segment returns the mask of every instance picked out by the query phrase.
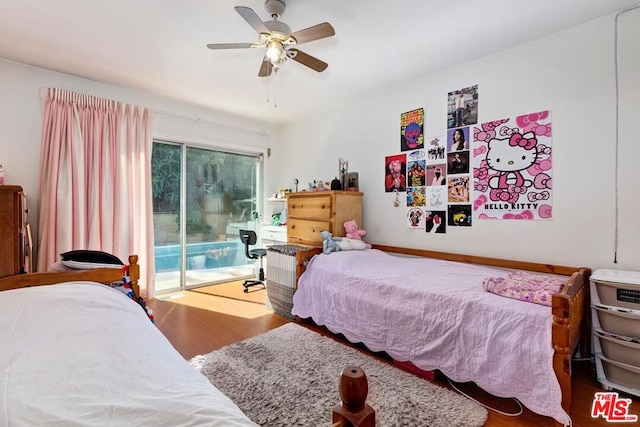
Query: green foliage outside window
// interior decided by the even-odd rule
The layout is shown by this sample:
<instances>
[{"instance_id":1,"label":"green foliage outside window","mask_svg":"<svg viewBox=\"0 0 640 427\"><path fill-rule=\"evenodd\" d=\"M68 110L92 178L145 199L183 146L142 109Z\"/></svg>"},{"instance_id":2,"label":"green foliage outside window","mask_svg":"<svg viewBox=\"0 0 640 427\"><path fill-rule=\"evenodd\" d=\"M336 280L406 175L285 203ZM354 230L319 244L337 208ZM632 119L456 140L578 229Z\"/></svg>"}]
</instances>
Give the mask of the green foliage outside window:
<instances>
[{"instance_id":1,"label":"green foliage outside window","mask_svg":"<svg viewBox=\"0 0 640 427\"><path fill-rule=\"evenodd\" d=\"M180 146L154 142L152 154L152 172L151 181L152 187L153 209L154 213L179 213L180 209L180 181L181 159L181 150Z\"/></svg>"},{"instance_id":2,"label":"green foliage outside window","mask_svg":"<svg viewBox=\"0 0 640 427\"><path fill-rule=\"evenodd\" d=\"M152 186L153 210L155 214L176 214L175 221L179 228L180 222L181 192L181 178L186 180L185 208L186 235L202 234L206 236L224 234L227 221L249 221L256 211L256 157L193 147L186 147L186 158L184 176L182 169L182 146L157 141L153 143L152 160Z\"/></svg>"}]
</instances>

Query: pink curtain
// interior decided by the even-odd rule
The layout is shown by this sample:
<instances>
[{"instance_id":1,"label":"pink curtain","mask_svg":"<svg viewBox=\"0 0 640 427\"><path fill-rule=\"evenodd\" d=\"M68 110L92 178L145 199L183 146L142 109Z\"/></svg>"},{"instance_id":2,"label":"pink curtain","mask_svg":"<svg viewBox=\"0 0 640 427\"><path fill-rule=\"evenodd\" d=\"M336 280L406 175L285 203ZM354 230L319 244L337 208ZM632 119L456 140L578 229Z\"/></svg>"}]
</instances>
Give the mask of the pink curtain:
<instances>
[{"instance_id":1,"label":"pink curtain","mask_svg":"<svg viewBox=\"0 0 640 427\"><path fill-rule=\"evenodd\" d=\"M61 252L78 249L100 250L116 255L126 263L130 254L138 255L141 268L141 288L146 296L153 296L154 282L153 230L151 188L151 163L152 141L151 130L152 110L96 97L58 89L48 89L45 101L40 168L38 271L47 271L52 264L59 261Z\"/></svg>"}]
</instances>

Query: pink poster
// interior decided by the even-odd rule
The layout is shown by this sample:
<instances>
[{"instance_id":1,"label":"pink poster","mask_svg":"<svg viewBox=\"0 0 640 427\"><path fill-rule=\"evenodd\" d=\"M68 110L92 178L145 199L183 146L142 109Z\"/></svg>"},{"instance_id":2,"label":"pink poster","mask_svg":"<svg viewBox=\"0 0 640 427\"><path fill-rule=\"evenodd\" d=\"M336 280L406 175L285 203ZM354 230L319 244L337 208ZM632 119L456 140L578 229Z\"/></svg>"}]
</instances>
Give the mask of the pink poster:
<instances>
[{"instance_id":1,"label":"pink poster","mask_svg":"<svg viewBox=\"0 0 640 427\"><path fill-rule=\"evenodd\" d=\"M401 154L385 157L385 192L402 192L406 191L406 154Z\"/></svg>"},{"instance_id":2,"label":"pink poster","mask_svg":"<svg viewBox=\"0 0 640 427\"><path fill-rule=\"evenodd\" d=\"M474 216L479 219L504 219L547 220L552 218L552 128L550 110L485 123L473 127L473 144L472 148L473 164Z\"/></svg>"}]
</instances>

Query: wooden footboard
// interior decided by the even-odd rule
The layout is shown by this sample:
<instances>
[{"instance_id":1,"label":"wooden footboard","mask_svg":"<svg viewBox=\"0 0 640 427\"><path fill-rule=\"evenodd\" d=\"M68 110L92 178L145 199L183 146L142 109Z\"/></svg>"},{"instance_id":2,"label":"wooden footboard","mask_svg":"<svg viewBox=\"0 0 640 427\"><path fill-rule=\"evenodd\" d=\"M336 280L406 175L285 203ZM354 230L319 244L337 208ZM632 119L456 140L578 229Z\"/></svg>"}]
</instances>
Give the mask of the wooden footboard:
<instances>
[{"instance_id":1,"label":"wooden footboard","mask_svg":"<svg viewBox=\"0 0 640 427\"><path fill-rule=\"evenodd\" d=\"M554 370L562 391L562 407L570 415L572 390L571 383L571 361L577 347L581 342L581 357L590 357L590 325L588 313L590 301L589 284L590 269L582 268L571 276L570 282L566 285L562 292L552 295L552 314L553 318L552 331L552 342L554 350L553 364Z\"/></svg>"},{"instance_id":2,"label":"wooden footboard","mask_svg":"<svg viewBox=\"0 0 640 427\"><path fill-rule=\"evenodd\" d=\"M306 269L306 266L309 260L315 255L322 253L322 248L309 247L308 249L296 251L296 279L295 288L298 289L298 279Z\"/></svg>"},{"instance_id":3,"label":"wooden footboard","mask_svg":"<svg viewBox=\"0 0 640 427\"><path fill-rule=\"evenodd\" d=\"M0 291L27 287L54 284L72 281L90 281L102 283L110 283L122 280L123 274L122 270L118 268L98 268L90 270L80 270L76 272L50 272L22 274L0 278ZM128 257L129 263L129 276L131 280L131 285L136 297L140 297L140 291L138 283L140 275L140 269L137 255L132 255Z\"/></svg>"}]
</instances>

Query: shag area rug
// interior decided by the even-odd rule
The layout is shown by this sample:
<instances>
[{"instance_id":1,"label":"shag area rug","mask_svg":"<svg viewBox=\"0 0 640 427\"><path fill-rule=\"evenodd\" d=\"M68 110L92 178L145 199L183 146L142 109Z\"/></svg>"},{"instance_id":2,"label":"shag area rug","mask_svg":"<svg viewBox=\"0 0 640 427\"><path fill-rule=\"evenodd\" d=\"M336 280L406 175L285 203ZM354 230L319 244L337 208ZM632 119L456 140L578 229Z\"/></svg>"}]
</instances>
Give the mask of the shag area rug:
<instances>
[{"instance_id":1,"label":"shag area rug","mask_svg":"<svg viewBox=\"0 0 640 427\"><path fill-rule=\"evenodd\" d=\"M338 386L339 377L344 367L354 365L363 368L368 380L369 392L366 402L376 411L376 426L383 427L410 426L467 427L482 426L487 418L487 412L483 407L461 395L382 362L297 324L289 323L260 335L207 354L194 357L190 363L232 400L252 420L262 426L331 426L333 407L341 402Z\"/></svg>"}]
</instances>

